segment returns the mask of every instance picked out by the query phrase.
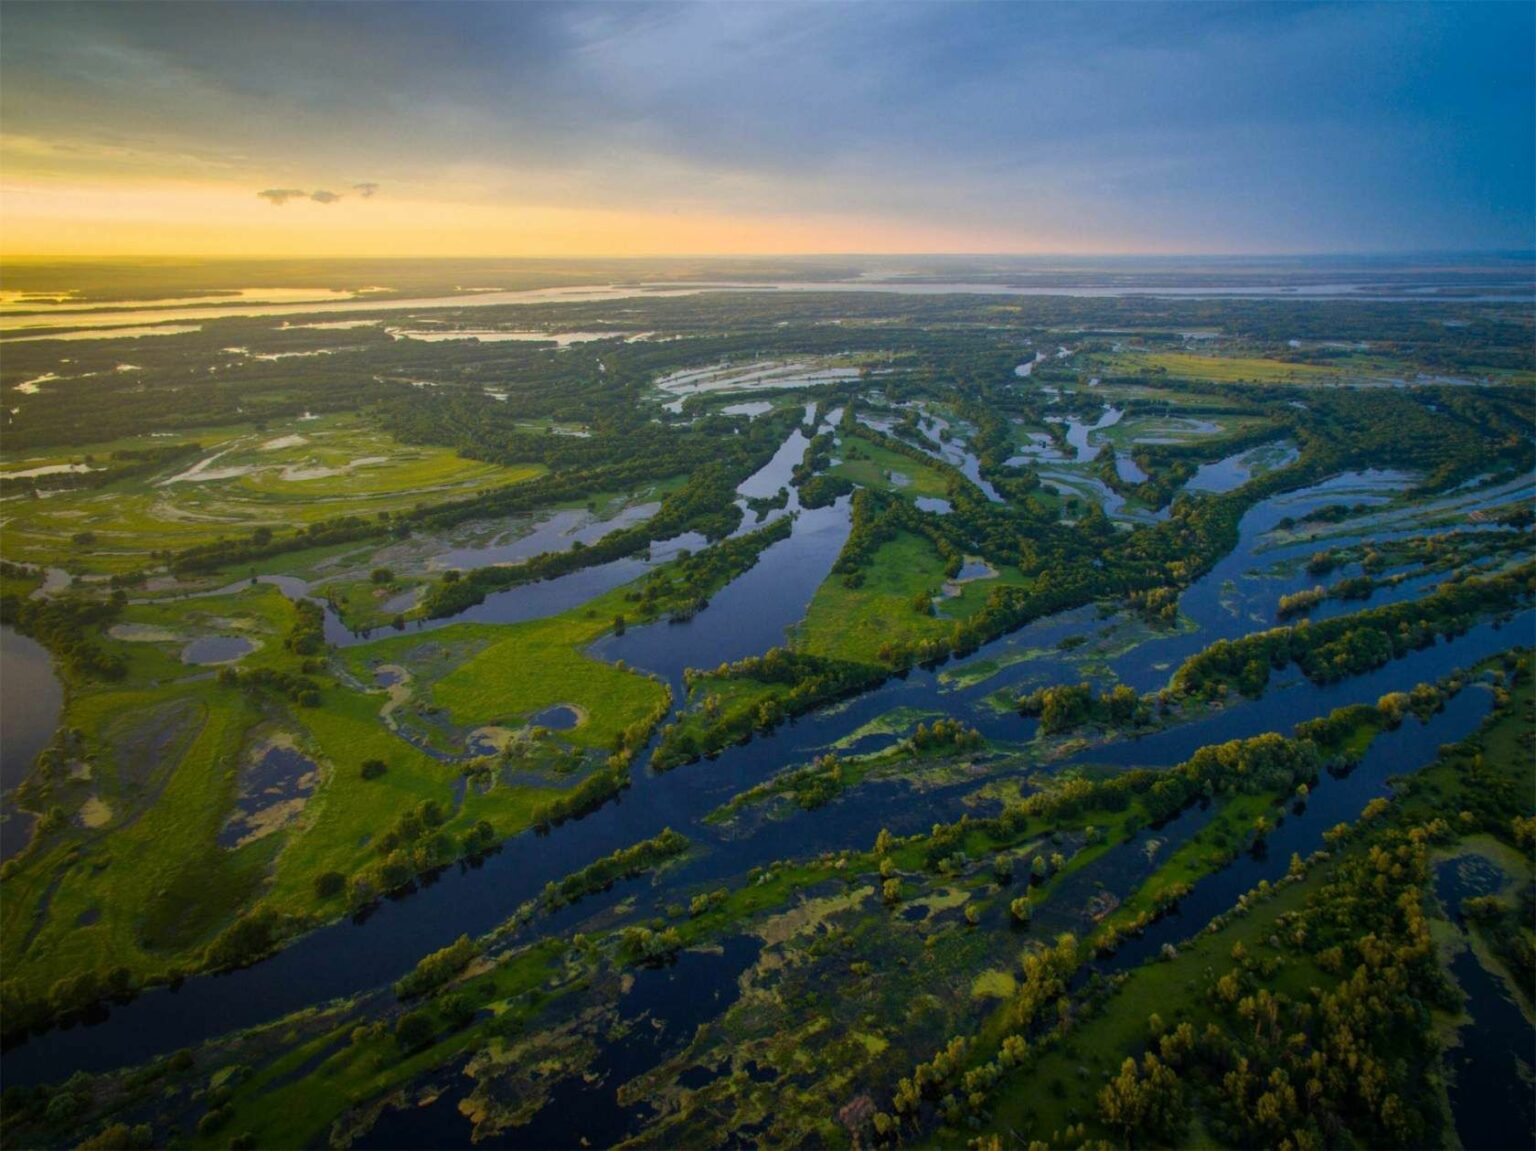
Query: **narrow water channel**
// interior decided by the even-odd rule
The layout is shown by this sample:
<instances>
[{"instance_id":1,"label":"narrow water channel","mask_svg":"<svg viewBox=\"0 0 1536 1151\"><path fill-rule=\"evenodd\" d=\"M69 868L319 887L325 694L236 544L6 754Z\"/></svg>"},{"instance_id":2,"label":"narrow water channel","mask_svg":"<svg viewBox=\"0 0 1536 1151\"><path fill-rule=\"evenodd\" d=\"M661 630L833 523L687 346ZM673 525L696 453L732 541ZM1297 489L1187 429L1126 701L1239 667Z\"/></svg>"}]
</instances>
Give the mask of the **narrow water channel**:
<instances>
[{"instance_id":1,"label":"narrow water channel","mask_svg":"<svg viewBox=\"0 0 1536 1151\"><path fill-rule=\"evenodd\" d=\"M1463 1148L1524 1148L1536 1145L1536 1097L1532 1091L1534 1054L1530 1021L1501 980L1483 964L1476 953L1461 905L1468 898L1492 894L1505 884L1504 874L1489 861L1473 854L1442 861L1435 871L1435 894L1460 933L1459 947L1451 961L1451 974L1465 998L1463 1011L1467 1021L1457 1030L1456 1044L1444 1056L1450 1075L1448 1089L1454 1124Z\"/></svg>"}]
</instances>

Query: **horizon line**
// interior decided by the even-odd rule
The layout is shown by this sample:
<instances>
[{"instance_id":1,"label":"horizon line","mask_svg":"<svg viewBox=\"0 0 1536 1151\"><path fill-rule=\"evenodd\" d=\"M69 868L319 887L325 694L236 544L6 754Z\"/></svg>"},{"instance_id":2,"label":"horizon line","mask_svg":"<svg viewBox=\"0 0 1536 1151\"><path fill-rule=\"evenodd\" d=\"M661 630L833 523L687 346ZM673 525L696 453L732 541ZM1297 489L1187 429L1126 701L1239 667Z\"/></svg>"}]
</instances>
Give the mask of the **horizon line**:
<instances>
[{"instance_id":1,"label":"horizon line","mask_svg":"<svg viewBox=\"0 0 1536 1151\"><path fill-rule=\"evenodd\" d=\"M245 253L0 253L0 264L21 262L25 263L124 262L145 260L274 262L347 260L380 263L394 261L474 261L519 260L579 263L606 261L687 260L741 260L1006 258L1013 259L1245 259L1388 258L1473 256L1524 259L1536 262L1536 244L1529 248L1465 248L1232 251L1208 252L1180 251L1161 252L1056 250L1040 251L980 250L743 252L681 252L638 254L555 254L429 255L417 253L381 256L338 253L253 255Z\"/></svg>"}]
</instances>

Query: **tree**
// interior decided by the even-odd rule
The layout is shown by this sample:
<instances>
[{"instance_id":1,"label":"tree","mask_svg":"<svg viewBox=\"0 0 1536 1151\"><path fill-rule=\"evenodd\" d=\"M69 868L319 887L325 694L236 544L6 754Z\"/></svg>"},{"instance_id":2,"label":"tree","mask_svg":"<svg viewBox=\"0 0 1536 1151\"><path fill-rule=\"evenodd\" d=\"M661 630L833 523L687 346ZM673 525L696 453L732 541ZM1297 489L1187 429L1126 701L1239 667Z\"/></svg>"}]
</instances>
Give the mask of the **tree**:
<instances>
[{"instance_id":1,"label":"tree","mask_svg":"<svg viewBox=\"0 0 1536 1151\"><path fill-rule=\"evenodd\" d=\"M1149 1051L1144 1057L1140 1074L1134 1059L1126 1058L1119 1072L1100 1093L1098 1099L1100 1114L1105 1123L1121 1131L1128 1147L1140 1142L1174 1142L1186 1123L1182 1087L1176 1073Z\"/></svg>"},{"instance_id":2,"label":"tree","mask_svg":"<svg viewBox=\"0 0 1536 1151\"><path fill-rule=\"evenodd\" d=\"M436 1035L436 1028L431 1015L425 1008L404 1013L398 1020L395 1029L395 1038L402 1051L411 1052L428 1045Z\"/></svg>"},{"instance_id":3,"label":"tree","mask_svg":"<svg viewBox=\"0 0 1536 1151\"><path fill-rule=\"evenodd\" d=\"M152 1128L147 1123L131 1127L127 1124L119 1122L106 1127L96 1135L85 1140L78 1145L77 1151L144 1151L156 1145Z\"/></svg>"}]
</instances>

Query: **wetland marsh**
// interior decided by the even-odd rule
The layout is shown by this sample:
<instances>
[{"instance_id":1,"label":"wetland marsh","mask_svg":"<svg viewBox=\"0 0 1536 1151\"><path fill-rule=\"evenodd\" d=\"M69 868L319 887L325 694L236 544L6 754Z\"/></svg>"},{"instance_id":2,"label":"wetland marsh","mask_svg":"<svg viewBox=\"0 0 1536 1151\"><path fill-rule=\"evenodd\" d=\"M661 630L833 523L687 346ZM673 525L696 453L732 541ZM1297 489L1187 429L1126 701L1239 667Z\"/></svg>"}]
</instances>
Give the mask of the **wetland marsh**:
<instances>
[{"instance_id":1,"label":"wetland marsh","mask_svg":"<svg viewBox=\"0 0 1536 1151\"><path fill-rule=\"evenodd\" d=\"M1158 1139L1248 1143L1261 1123L1216 1073L1243 1061L1312 1093L1318 1108L1286 1112L1302 1139L1445 1141L1521 1079L1509 1052L1528 1024L1477 1022L1521 997L1531 949L1530 710L1536 433L1528 308L1472 299L1352 302L1053 294L970 285L800 282L398 297L188 298L100 312L37 303L6 319L6 431L0 462L5 860L1 876L6 1146L72 1146L119 1123L173 1146L950 1145L1124 1141L1120 1098L1144 1081L1171 1095ZM1326 1064L1339 1039L1307 990L1330 1009L1356 1011L1356 1043L1394 1107L1364 1100ZM1501 861L1491 903L1445 879L1471 843ZM1363 964L1424 1010L1390 1025L1348 976ZM162 339L68 339L148 317L197 325ZM1363 882L1382 896L1357 914L1380 948L1330 926ZM1317 355L1307 349L1391 336L1393 363ZM1434 373L1477 381L1379 386Z\"/></svg>"}]
</instances>

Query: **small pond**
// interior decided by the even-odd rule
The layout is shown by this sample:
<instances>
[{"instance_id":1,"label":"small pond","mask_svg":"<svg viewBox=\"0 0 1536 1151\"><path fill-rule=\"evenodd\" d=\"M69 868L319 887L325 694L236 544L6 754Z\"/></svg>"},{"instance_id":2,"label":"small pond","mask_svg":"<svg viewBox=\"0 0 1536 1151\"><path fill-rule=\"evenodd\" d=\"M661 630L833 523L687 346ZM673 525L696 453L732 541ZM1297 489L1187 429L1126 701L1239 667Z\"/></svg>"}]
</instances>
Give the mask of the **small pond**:
<instances>
[{"instance_id":1,"label":"small pond","mask_svg":"<svg viewBox=\"0 0 1536 1151\"><path fill-rule=\"evenodd\" d=\"M254 650L255 645L248 638L237 636L208 636L193 640L183 649L181 657L183 663L195 665L213 665L233 662Z\"/></svg>"},{"instance_id":2,"label":"small pond","mask_svg":"<svg viewBox=\"0 0 1536 1151\"><path fill-rule=\"evenodd\" d=\"M573 708L566 705L556 705L540 711L531 718L530 723L535 726L557 731L571 730L580 722L580 714Z\"/></svg>"}]
</instances>

